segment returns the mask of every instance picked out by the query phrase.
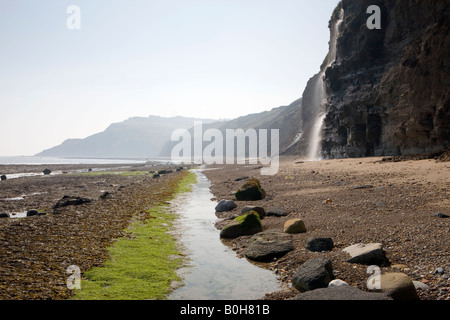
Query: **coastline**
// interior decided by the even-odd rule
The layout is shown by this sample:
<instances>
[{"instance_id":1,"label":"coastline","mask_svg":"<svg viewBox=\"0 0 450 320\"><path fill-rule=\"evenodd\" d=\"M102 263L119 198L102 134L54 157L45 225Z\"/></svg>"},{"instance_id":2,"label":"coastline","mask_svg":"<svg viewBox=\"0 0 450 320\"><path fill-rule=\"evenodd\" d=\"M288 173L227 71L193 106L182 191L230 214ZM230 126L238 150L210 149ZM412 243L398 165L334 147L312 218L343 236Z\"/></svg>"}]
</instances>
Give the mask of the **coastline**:
<instances>
[{"instance_id":1,"label":"coastline","mask_svg":"<svg viewBox=\"0 0 450 320\"><path fill-rule=\"evenodd\" d=\"M150 209L163 204L175 194L180 182L188 171L174 172L154 179L149 171L170 168L166 166L142 166L130 168L118 175L113 168L110 172L88 172L80 174L66 174L30 177L0 181L0 212L22 212L34 209L46 215L37 215L24 218L0 218L0 300L63 300L73 298L74 291L67 288L67 268L72 265L80 267L81 275L92 268L104 265L110 257L108 249L118 239L127 235L127 229L133 221L151 218ZM91 202L77 205L70 205L53 210L55 204L63 200L64 196L78 197ZM72 165L65 165L64 170L71 170ZM22 198L17 200L4 200L9 198Z\"/></svg>"},{"instance_id":2,"label":"coastline","mask_svg":"<svg viewBox=\"0 0 450 320\"><path fill-rule=\"evenodd\" d=\"M316 162L299 161L296 157L281 157L279 174L272 176L261 176L259 167L254 165L212 165L205 173L212 184L211 189L217 201L235 198L229 193L238 189L246 181L235 181L236 178L248 176L259 179L267 194L264 200L249 202L236 201L238 207L227 214L221 214L222 221L216 225L219 229L246 205L263 206L267 211L270 207L281 206L287 210L288 215L284 217L266 217L261 221L264 230L273 229L283 230L283 225L286 220L300 217L306 225L307 232L293 235L294 250L275 261L259 265L278 273L287 289L265 295L267 299L287 299L296 296L300 292L291 286L291 280L297 268L310 258L324 256L332 260L335 277L366 291L367 266L345 262L348 257L341 249L357 243L381 243L391 265L381 268L382 273L391 272L404 272L413 280L426 284L430 289L417 291L421 300L450 300L449 272L450 268L450 254L448 245L449 219L442 219L432 214L439 211L448 215L450 186L450 163L429 160L386 162L379 158L327 160ZM308 237L331 237L335 246L331 252L312 253L304 247ZM238 256L243 258L251 236L245 236L229 241ZM442 276L433 274L436 268L443 268L445 272Z\"/></svg>"}]
</instances>

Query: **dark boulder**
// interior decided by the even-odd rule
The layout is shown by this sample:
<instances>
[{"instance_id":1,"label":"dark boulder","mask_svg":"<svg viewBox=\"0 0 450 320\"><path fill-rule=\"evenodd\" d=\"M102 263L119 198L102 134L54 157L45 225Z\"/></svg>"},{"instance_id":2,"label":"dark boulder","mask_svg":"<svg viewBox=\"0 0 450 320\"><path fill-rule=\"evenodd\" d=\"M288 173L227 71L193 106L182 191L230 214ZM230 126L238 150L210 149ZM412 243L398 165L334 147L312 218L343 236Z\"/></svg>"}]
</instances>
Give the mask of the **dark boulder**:
<instances>
[{"instance_id":1,"label":"dark boulder","mask_svg":"<svg viewBox=\"0 0 450 320\"><path fill-rule=\"evenodd\" d=\"M0 177L1 181L7 180L7 176L5 175L1 175Z\"/></svg>"},{"instance_id":2,"label":"dark boulder","mask_svg":"<svg viewBox=\"0 0 450 320\"><path fill-rule=\"evenodd\" d=\"M330 251L333 249L334 245L333 240L330 238L308 238L306 242L306 248L311 251L313 252L317 252Z\"/></svg>"},{"instance_id":3,"label":"dark boulder","mask_svg":"<svg viewBox=\"0 0 450 320\"><path fill-rule=\"evenodd\" d=\"M256 212L252 211L247 214L236 218L229 224L224 227L223 228L220 233L220 238L228 238L230 239L248 235L253 235L259 232L263 231L259 216Z\"/></svg>"},{"instance_id":4,"label":"dark boulder","mask_svg":"<svg viewBox=\"0 0 450 320\"><path fill-rule=\"evenodd\" d=\"M44 175L50 175L52 171L49 169L44 169L43 171Z\"/></svg>"},{"instance_id":5,"label":"dark boulder","mask_svg":"<svg viewBox=\"0 0 450 320\"><path fill-rule=\"evenodd\" d=\"M236 208L237 206L237 205L234 201L230 200L221 200L217 205L215 208L216 212L227 212L232 210Z\"/></svg>"},{"instance_id":6,"label":"dark boulder","mask_svg":"<svg viewBox=\"0 0 450 320\"><path fill-rule=\"evenodd\" d=\"M246 252L245 255L248 259L259 262L270 262L275 258L279 258L283 256L289 252L293 250L292 237L288 234L280 232L276 230L268 230L270 231L261 232L256 234L251 238L250 243Z\"/></svg>"},{"instance_id":7,"label":"dark boulder","mask_svg":"<svg viewBox=\"0 0 450 320\"><path fill-rule=\"evenodd\" d=\"M237 191L236 190L235 196L238 201L256 201L264 199L266 196L266 194L264 190L261 186L259 181L257 179L253 178L248 181Z\"/></svg>"}]
</instances>

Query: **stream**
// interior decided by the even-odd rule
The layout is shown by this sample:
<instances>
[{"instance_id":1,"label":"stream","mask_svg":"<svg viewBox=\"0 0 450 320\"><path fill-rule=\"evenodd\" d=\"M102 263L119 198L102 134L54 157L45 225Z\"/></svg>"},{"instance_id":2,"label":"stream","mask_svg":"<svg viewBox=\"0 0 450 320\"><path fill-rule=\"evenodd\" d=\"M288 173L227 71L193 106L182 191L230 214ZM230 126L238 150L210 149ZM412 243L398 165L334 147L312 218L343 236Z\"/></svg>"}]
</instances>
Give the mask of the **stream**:
<instances>
[{"instance_id":1,"label":"stream","mask_svg":"<svg viewBox=\"0 0 450 320\"><path fill-rule=\"evenodd\" d=\"M210 182L202 172L205 168L192 170L197 176L197 183L193 187L192 192L182 194L171 202L172 209L179 214L179 223L182 229L180 239L188 258L188 266L180 269L183 286L173 291L169 297L170 300L254 300L263 298L265 293L278 290L281 285L273 272L254 265L244 258L239 259L234 251L229 247L222 243L219 235L220 231L216 229L214 225L217 220L215 213L216 202L211 200L214 196L210 191Z\"/></svg>"}]
</instances>

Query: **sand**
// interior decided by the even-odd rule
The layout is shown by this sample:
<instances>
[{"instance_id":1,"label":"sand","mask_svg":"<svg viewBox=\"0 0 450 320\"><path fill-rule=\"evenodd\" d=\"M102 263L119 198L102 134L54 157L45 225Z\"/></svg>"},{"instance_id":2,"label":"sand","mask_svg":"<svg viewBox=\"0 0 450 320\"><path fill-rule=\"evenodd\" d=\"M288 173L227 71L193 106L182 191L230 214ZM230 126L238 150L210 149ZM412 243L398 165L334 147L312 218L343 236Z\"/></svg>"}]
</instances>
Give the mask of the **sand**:
<instances>
[{"instance_id":1,"label":"sand","mask_svg":"<svg viewBox=\"0 0 450 320\"><path fill-rule=\"evenodd\" d=\"M342 249L353 244L380 242L391 265L382 267L382 272L404 272L414 280L424 282L431 288L417 291L422 300L450 299L450 255L448 241L450 220L437 217L432 213L441 212L449 215L450 163L430 160L391 162L383 162L381 158L330 160L315 162L302 161L292 157L281 158L279 173L273 176L261 176L257 165L210 166L213 170L204 171L212 183L211 189L217 200L234 198L229 193L236 190L244 183L234 179L245 176L258 178L267 194L266 200L251 202L237 202L238 206L230 215L239 213L244 205L258 205L268 209L273 206L283 206L290 214L285 217L267 217L262 220L263 229L282 229L285 221L294 218L303 218L308 232L292 236L295 250L275 261L261 266L278 272L286 288L278 292L265 294L267 299L285 299L300 293L291 287L290 280L297 267L308 259L317 256L326 256L332 260L335 277L345 281L350 285L366 290L367 266L348 263ZM315 253L305 250L305 242L308 237L332 237L335 247L331 252ZM243 257L250 237L242 237L229 243L235 250L238 256ZM226 223L227 215L221 215L218 229ZM433 274L437 267L444 268L445 274Z\"/></svg>"}]
</instances>

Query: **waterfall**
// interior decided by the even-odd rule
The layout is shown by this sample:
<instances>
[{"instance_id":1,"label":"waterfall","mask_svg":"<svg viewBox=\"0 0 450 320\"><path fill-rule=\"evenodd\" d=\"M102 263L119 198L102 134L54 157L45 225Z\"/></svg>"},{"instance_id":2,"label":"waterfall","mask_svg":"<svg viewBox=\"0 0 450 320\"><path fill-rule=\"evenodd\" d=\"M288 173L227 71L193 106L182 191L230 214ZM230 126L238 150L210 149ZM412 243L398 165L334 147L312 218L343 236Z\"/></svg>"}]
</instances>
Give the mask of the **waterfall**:
<instances>
[{"instance_id":1,"label":"waterfall","mask_svg":"<svg viewBox=\"0 0 450 320\"><path fill-rule=\"evenodd\" d=\"M319 74L314 85L314 98L312 103L312 107L314 110L314 117L313 117L309 144L307 156L308 160L314 161L321 160L320 152L322 144L322 131L326 113L324 106L327 100L327 96L325 88L324 79L326 69L332 65L336 61L337 41L341 24L343 21L344 11L341 9L339 17L331 31L331 39L329 45L329 53L327 59L328 64Z\"/></svg>"}]
</instances>

